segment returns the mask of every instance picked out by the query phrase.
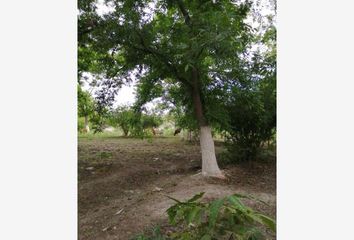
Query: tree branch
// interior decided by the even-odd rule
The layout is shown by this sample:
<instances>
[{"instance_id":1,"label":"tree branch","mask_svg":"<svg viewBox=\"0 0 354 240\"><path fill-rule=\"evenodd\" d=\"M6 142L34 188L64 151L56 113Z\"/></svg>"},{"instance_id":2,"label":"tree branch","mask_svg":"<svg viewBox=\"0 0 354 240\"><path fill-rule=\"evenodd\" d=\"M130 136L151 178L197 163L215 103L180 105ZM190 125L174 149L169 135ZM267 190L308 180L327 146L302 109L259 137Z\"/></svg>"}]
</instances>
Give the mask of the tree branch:
<instances>
[{"instance_id":1,"label":"tree branch","mask_svg":"<svg viewBox=\"0 0 354 240\"><path fill-rule=\"evenodd\" d=\"M185 22L187 25L191 27L192 23L191 25L191 19L186 9L182 0L177 0L177 3L178 7L182 13L183 17L184 15Z\"/></svg>"},{"instance_id":2,"label":"tree branch","mask_svg":"<svg viewBox=\"0 0 354 240\"><path fill-rule=\"evenodd\" d=\"M131 44L132 47L138 50L143 51L152 55L157 59L165 64L173 73L176 76L177 80L181 81L181 82L190 86L190 83L184 78L180 75L177 69L166 56L159 52L155 50L150 48L145 44L143 36L139 33L141 32L136 31L139 37L142 48Z\"/></svg>"}]
</instances>

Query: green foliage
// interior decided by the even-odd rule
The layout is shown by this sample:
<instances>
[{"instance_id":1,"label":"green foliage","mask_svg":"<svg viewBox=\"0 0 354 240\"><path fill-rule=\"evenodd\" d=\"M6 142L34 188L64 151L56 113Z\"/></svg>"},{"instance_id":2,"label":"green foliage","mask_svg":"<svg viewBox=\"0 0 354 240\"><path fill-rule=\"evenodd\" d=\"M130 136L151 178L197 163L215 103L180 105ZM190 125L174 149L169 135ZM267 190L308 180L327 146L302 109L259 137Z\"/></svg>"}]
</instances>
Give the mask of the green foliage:
<instances>
[{"instance_id":1,"label":"green foliage","mask_svg":"<svg viewBox=\"0 0 354 240\"><path fill-rule=\"evenodd\" d=\"M255 199L237 194L215 200L209 203L203 203L199 201L205 193L199 193L192 198L184 202L182 202L172 198L177 203L167 210L171 224L183 224L183 229L173 234L174 239L220 239L223 237L228 237L228 240L232 236L236 239L262 239L262 234L258 227L258 224L263 225L271 230L275 232L275 222L273 219L253 210L242 203L241 198Z\"/></svg>"},{"instance_id":2,"label":"green foliage","mask_svg":"<svg viewBox=\"0 0 354 240\"><path fill-rule=\"evenodd\" d=\"M270 230L275 233L276 229L276 225L275 220L261 213L254 210L243 203L241 199L245 198L252 201L257 201L266 204L266 203L251 197L236 194L212 201L208 203L204 203L199 200L204 196L204 192L200 192L187 201L182 201L169 197L177 203L170 207L167 211L169 218L169 222L174 226L179 226L167 237L163 239L160 233L160 238L148 238L141 236L137 239L152 239L195 240L205 239L214 240L224 239L251 240L255 240L266 239L260 227L262 226Z\"/></svg>"},{"instance_id":3,"label":"green foliage","mask_svg":"<svg viewBox=\"0 0 354 240\"><path fill-rule=\"evenodd\" d=\"M78 118L78 131L86 130L86 128L89 124L89 120L93 117L95 109L95 102L89 92L82 90L81 86L79 84L77 87L77 94ZM81 116L82 117L84 118L82 120Z\"/></svg>"},{"instance_id":4,"label":"green foliage","mask_svg":"<svg viewBox=\"0 0 354 240\"><path fill-rule=\"evenodd\" d=\"M78 126L78 132L83 129L85 128L85 119L83 117L79 117L78 119L78 123L77 128Z\"/></svg>"},{"instance_id":5,"label":"green foliage","mask_svg":"<svg viewBox=\"0 0 354 240\"><path fill-rule=\"evenodd\" d=\"M271 139L275 132L276 122L275 94L269 96L262 88L258 91L244 90L237 90L234 95L234 101L229 105L230 123L230 128L228 132L228 142L227 146L229 154L229 158L234 161L250 160L256 156L260 149L261 144L266 141Z\"/></svg>"},{"instance_id":6,"label":"green foliage","mask_svg":"<svg viewBox=\"0 0 354 240\"><path fill-rule=\"evenodd\" d=\"M141 137L148 137L152 135L152 132L149 132L150 129L155 128L161 125L163 121L161 117L155 114L146 114L139 112L135 111L132 107L126 106L121 106L110 112L109 117L109 124L115 127L120 127L123 131L124 135L127 136L130 134L130 136Z\"/></svg>"},{"instance_id":7,"label":"green foliage","mask_svg":"<svg viewBox=\"0 0 354 240\"><path fill-rule=\"evenodd\" d=\"M229 160L234 161L250 160L258 154L261 148L261 144L272 139L275 135L276 129L276 48L275 44L276 34L275 26L271 26L265 33L261 41L268 46L268 51L261 53L255 53L253 61L249 69L247 70L250 81L242 87L236 86L232 88L231 95L226 102L227 110L229 115L228 140Z\"/></svg>"},{"instance_id":8,"label":"green foliage","mask_svg":"<svg viewBox=\"0 0 354 240\"><path fill-rule=\"evenodd\" d=\"M78 44L79 72L90 72L98 76L96 85L103 86L101 103L111 102L115 92L108 89L116 89L133 79L137 81L137 106L141 107L147 102L159 97L173 106L177 127L193 130L197 129L202 125L211 125L216 133L228 133L230 160L251 159L256 155L261 143L271 137L275 130L276 29L271 15L268 25L263 24L263 20L257 17L262 13L256 11L251 1L222 1L178 0L144 1L138 0L108 1L113 7L111 12L101 15L96 12L94 0L79 0L79 39ZM129 123L134 126L130 131L133 136L149 136L148 127L154 124L143 116L139 116ZM104 114L98 111L93 119L98 132L104 124ZM259 34L245 20L251 15L259 20ZM196 116L196 109L200 111Z\"/></svg>"},{"instance_id":9,"label":"green foliage","mask_svg":"<svg viewBox=\"0 0 354 240\"><path fill-rule=\"evenodd\" d=\"M120 130L119 132L106 132L102 131L104 132L98 132L96 133L92 132L83 134L79 133L78 136L80 138L84 138L89 140L100 139L104 139L117 138L121 134Z\"/></svg>"},{"instance_id":10,"label":"green foliage","mask_svg":"<svg viewBox=\"0 0 354 240\"><path fill-rule=\"evenodd\" d=\"M176 106L171 112L172 116L173 115L176 126L182 128L182 129L186 129L192 131L198 131L198 124L194 116L192 111L187 108L183 108L182 106Z\"/></svg>"},{"instance_id":11,"label":"green foliage","mask_svg":"<svg viewBox=\"0 0 354 240\"><path fill-rule=\"evenodd\" d=\"M99 153L99 157L102 159L106 159L112 157L113 153L112 155L112 152L103 152L105 151Z\"/></svg>"},{"instance_id":12,"label":"green foliage","mask_svg":"<svg viewBox=\"0 0 354 240\"><path fill-rule=\"evenodd\" d=\"M94 101L90 94L86 91L82 90L81 86L79 84L77 87L78 89L77 94L78 102L77 100L78 106L78 115L79 117L83 117L88 116L92 114L94 110Z\"/></svg>"},{"instance_id":13,"label":"green foliage","mask_svg":"<svg viewBox=\"0 0 354 240\"><path fill-rule=\"evenodd\" d=\"M156 128L162 124L162 118L154 114L148 115L149 114L144 114L141 116L141 120L143 129L152 128Z\"/></svg>"},{"instance_id":14,"label":"green foliage","mask_svg":"<svg viewBox=\"0 0 354 240\"><path fill-rule=\"evenodd\" d=\"M112 12L102 16L98 15L92 1L79 0L79 70L103 75L107 79L111 79L118 83L122 83L134 77L137 81L137 104L141 105L157 97L163 96L166 91L173 90L165 87L167 82L175 88L176 94L169 95L187 110L185 115L189 120L194 113L193 95L200 95L203 111L208 112L201 121L210 122L223 119L217 114L222 104L222 99L213 98L208 100L208 95L212 96L212 89L223 88L230 79L237 80L239 71L243 67L240 60L253 40L251 27L244 22L251 7L250 2L237 3L226 1L219 1L215 4L211 1L201 1L197 0L189 1L182 0L174 1L166 0L158 1L154 5L152 0L146 1L131 0L119 1L111 1L114 8ZM120 84L108 84L114 86L120 86Z\"/></svg>"},{"instance_id":15,"label":"green foliage","mask_svg":"<svg viewBox=\"0 0 354 240\"><path fill-rule=\"evenodd\" d=\"M136 136L143 138L151 138L154 134L154 129L160 126L163 122L161 117L155 114L149 114L139 113L135 123L134 124L133 135Z\"/></svg>"},{"instance_id":16,"label":"green foliage","mask_svg":"<svg viewBox=\"0 0 354 240\"><path fill-rule=\"evenodd\" d=\"M92 115L90 120L92 124L92 127L94 131L94 133L98 133L103 132L104 129L107 125L108 120L109 116L109 111L107 108L103 108L95 104L95 110Z\"/></svg>"},{"instance_id":17,"label":"green foliage","mask_svg":"<svg viewBox=\"0 0 354 240\"><path fill-rule=\"evenodd\" d=\"M108 117L108 108L99 104L98 104L97 100L94 99L89 92L82 90L81 86L79 84L78 86L78 90L77 94L78 100L78 116L87 118L94 131L94 133L102 132L104 128L106 125ZM79 120L79 130L81 130L82 129L80 124L82 124Z\"/></svg>"}]
</instances>

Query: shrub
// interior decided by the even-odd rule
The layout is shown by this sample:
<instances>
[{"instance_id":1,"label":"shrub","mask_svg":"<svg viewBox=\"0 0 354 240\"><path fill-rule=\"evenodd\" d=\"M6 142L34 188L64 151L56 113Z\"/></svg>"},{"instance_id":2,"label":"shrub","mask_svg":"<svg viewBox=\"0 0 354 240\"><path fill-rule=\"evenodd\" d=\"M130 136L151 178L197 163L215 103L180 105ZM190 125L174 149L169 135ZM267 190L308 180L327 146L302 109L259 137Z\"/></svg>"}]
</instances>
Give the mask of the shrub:
<instances>
[{"instance_id":1,"label":"shrub","mask_svg":"<svg viewBox=\"0 0 354 240\"><path fill-rule=\"evenodd\" d=\"M213 240L224 239L253 240L264 239L264 235L260 229L261 224L275 233L276 224L273 219L250 208L243 204L241 199L246 198L255 201L261 201L254 198L236 194L212 201L209 203L203 203L199 201L203 196L205 192L202 192L183 202L173 198L169 197L177 203L167 210L170 224L177 226L179 230L175 230L169 237L163 237L160 233L159 238L137 238L141 240L146 239L153 240L158 239L193 240Z\"/></svg>"},{"instance_id":2,"label":"shrub","mask_svg":"<svg viewBox=\"0 0 354 240\"><path fill-rule=\"evenodd\" d=\"M228 131L227 140L228 158L232 161L238 161L249 160L255 157L259 152L262 143L271 139L275 135L276 121L275 92L264 87L256 91L246 90L236 90L234 96L232 103L229 105L230 127Z\"/></svg>"}]
</instances>

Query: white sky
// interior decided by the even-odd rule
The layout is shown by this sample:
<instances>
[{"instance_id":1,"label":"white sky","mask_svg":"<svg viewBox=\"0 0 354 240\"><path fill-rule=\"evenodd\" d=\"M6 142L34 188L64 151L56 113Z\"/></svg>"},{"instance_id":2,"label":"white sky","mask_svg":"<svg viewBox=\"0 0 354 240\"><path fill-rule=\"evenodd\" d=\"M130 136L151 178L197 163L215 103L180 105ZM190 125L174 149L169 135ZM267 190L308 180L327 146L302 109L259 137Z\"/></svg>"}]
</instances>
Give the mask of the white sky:
<instances>
[{"instance_id":1,"label":"white sky","mask_svg":"<svg viewBox=\"0 0 354 240\"><path fill-rule=\"evenodd\" d=\"M134 103L135 99L135 93L134 86L123 86L119 91L117 96L116 99L116 104L119 105L123 105L128 104L130 105Z\"/></svg>"},{"instance_id":2,"label":"white sky","mask_svg":"<svg viewBox=\"0 0 354 240\"><path fill-rule=\"evenodd\" d=\"M119 105L131 105L134 103L136 94L135 93L135 82L134 82L129 85L123 85L119 90L117 95L115 99L114 107L118 106ZM91 87L88 83L92 81L92 75L89 73L84 73L84 77L88 80L83 82L82 86L83 90L90 92L93 96L93 94L96 88Z\"/></svg>"},{"instance_id":3,"label":"white sky","mask_svg":"<svg viewBox=\"0 0 354 240\"><path fill-rule=\"evenodd\" d=\"M130 105L134 103L136 94L135 93L135 83L133 83L128 86L127 85L123 85L120 90L119 90L115 99L115 102L114 107L118 106L119 105ZM260 10L261 15L264 16L271 14L272 14L272 10L270 8L269 1L271 0L259 0L260 5L256 7L256 8ZM104 4L104 0L98 0L97 11L98 14L102 15L111 11L112 11L112 7L108 6ZM250 17L247 22L253 26L253 27L257 27L258 26ZM89 87L87 84L83 86L83 89L86 90L90 91ZM152 103L148 103L147 106L149 108L153 107Z\"/></svg>"}]
</instances>

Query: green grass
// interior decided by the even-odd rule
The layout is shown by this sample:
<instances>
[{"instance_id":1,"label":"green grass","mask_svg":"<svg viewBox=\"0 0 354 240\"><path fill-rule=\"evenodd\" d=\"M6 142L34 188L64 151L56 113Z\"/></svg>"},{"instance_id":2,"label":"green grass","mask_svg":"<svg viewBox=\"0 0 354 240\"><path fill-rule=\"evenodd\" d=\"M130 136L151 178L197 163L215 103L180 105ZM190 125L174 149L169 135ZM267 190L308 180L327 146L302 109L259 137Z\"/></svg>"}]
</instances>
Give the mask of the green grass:
<instances>
[{"instance_id":1,"label":"green grass","mask_svg":"<svg viewBox=\"0 0 354 240\"><path fill-rule=\"evenodd\" d=\"M89 132L91 133L78 133L78 137L81 138L93 139L100 138L111 138L122 137L122 135L118 132L107 132L93 133L93 131Z\"/></svg>"}]
</instances>

